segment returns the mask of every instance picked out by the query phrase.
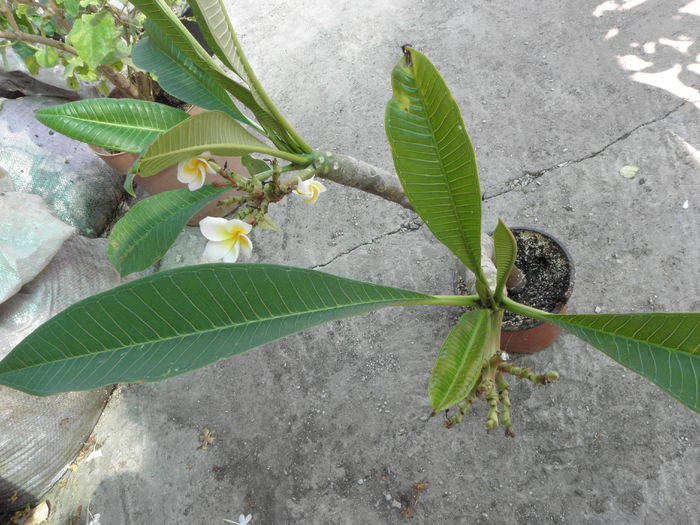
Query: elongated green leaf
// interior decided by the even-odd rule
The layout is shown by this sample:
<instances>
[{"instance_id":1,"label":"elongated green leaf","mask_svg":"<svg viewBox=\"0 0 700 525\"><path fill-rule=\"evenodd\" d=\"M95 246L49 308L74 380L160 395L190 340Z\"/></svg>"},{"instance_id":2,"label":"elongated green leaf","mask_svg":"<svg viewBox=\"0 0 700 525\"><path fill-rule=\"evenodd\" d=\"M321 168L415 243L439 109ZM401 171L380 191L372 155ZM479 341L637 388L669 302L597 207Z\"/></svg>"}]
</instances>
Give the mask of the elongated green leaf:
<instances>
[{"instance_id":1,"label":"elongated green leaf","mask_svg":"<svg viewBox=\"0 0 700 525\"><path fill-rule=\"evenodd\" d=\"M221 0L192 0L190 4L200 28L207 41L220 59L247 84L254 100L263 111L255 114L259 121L266 129L270 130L270 139L279 138L287 147L289 151L300 153L311 153L312 149L301 139L286 121L285 117L279 112L265 92L248 61L234 31L224 4Z\"/></svg>"},{"instance_id":2,"label":"elongated green leaf","mask_svg":"<svg viewBox=\"0 0 700 525\"><path fill-rule=\"evenodd\" d=\"M487 341L491 335L493 327L492 319L494 314L490 310L481 309L465 312L450 332L441 349L434 365L429 383L429 398L435 412L446 409L462 400L473 389L481 372L487 349Z\"/></svg>"},{"instance_id":3,"label":"elongated green leaf","mask_svg":"<svg viewBox=\"0 0 700 525\"><path fill-rule=\"evenodd\" d=\"M212 111L195 115L158 137L139 160L138 174L145 177L155 174L172 165L207 151L214 155L223 155L240 156L254 152L259 152L304 163L304 159L294 155L272 149L248 132L235 120L222 112Z\"/></svg>"},{"instance_id":4,"label":"elongated green leaf","mask_svg":"<svg viewBox=\"0 0 700 525\"><path fill-rule=\"evenodd\" d=\"M603 352L619 363L651 381L664 391L691 409L700 413L700 313L653 313L581 315L561 314L549 314L528 308L523 309L519 304L505 299L506 306L510 310L559 325Z\"/></svg>"},{"instance_id":5,"label":"elongated green leaf","mask_svg":"<svg viewBox=\"0 0 700 525\"><path fill-rule=\"evenodd\" d=\"M223 3L218 0L192 0L190 4L200 29L206 40L217 56L228 68L239 76L246 84L250 85L250 81L241 57L245 59L232 27L228 14Z\"/></svg>"},{"instance_id":6,"label":"elongated green leaf","mask_svg":"<svg viewBox=\"0 0 700 525\"><path fill-rule=\"evenodd\" d=\"M645 313L639 314L571 315L549 315L549 321L561 326L600 350L621 364L648 379L670 395L696 412L700 413L700 313Z\"/></svg>"},{"instance_id":7,"label":"elongated green leaf","mask_svg":"<svg viewBox=\"0 0 700 525\"><path fill-rule=\"evenodd\" d=\"M506 282L511 272L517 256L517 243L512 233L500 219L493 235L494 243L494 248L497 270L497 280L496 289L494 295L498 301L502 298Z\"/></svg>"},{"instance_id":8,"label":"elongated green leaf","mask_svg":"<svg viewBox=\"0 0 700 525\"><path fill-rule=\"evenodd\" d=\"M415 210L424 220L435 236L456 254L463 263L482 281L481 262L481 196L474 153L457 105L444 81L436 69L423 54L406 47L404 55L392 72L393 97L387 105L385 120L387 134L392 151L395 168L406 194Z\"/></svg>"},{"instance_id":9,"label":"elongated green leaf","mask_svg":"<svg viewBox=\"0 0 700 525\"><path fill-rule=\"evenodd\" d=\"M164 0L130 0L132 4L144 14L150 22L154 24L161 30L177 49L196 65L206 71L219 69L209 55L189 32L167 4Z\"/></svg>"},{"instance_id":10,"label":"elongated green leaf","mask_svg":"<svg viewBox=\"0 0 700 525\"><path fill-rule=\"evenodd\" d=\"M107 254L111 262L122 276L148 268L165 254L189 220L199 209L231 188L219 188L208 185L196 191L191 191L186 188L160 193L138 202L115 226L109 236Z\"/></svg>"},{"instance_id":11,"label":"elongated green leaf","mask_svg":"<svg viewBox=\"0 0 700 525\"><path fill-rule=\"evenodd\" d=\"M163 0L135 0L131 2L148 17L150 23L156 26L165 37L156 41L152 41L157 47L161 46L163 40L168 42L168 47L173 46L193 64L212 77L212 79L252 111L258 121L265 129L269 137L278 148L290 151L298 151L291 146L291 141L285 129L276 117L272 116L266 108L258 103L252 93L245 87L226 76L222 70L212 59L178 19Z\"/></svg>"},{"instance_id":12,"label":"elongated green leaf","mask_svg":"<svg viewBox=\"0 0 700 525\"><path fill-rule=\"evenodd\" d=\"M239 111L226 91L207 74L196 66L173 46L166 52L152 44L150 36L142 39L132 48L132 57L136 66L156 74L160 85L170 94L185 102L210 110L219 110L225 112L241 122L254 126L252 122Z\"/></svg>"},{"instance_id":13,"label":"elongated green leaf","mask_svg":"<svg viewBox=\"0 0 700 525\"><path fill-rule=\"evenodd\" d=\"M326 322L364 313L384 307L423 301L430 298L420 293L345 279L317 271L270 265L221 263L195 266L165 271L131 282L84 300L63 311L29 335L0 364L0 384L36 395L47 395L64 391L85 390L117 382L157 381L189 371Z\"/></svg>"},{"instance_id":14,"label":"elongated green leaf","mask_svg":"<svg viewBox=\"0 0 700 525\"><path fill-rule=\"evenodd\" d=\"M162 133L189 118L185 112L157 103L131 99L88 99L63 104L39 110L35 114L36 118L46 126L76 140L114 150L137 153L141 151Z\"/></svg>"}]
</instances>

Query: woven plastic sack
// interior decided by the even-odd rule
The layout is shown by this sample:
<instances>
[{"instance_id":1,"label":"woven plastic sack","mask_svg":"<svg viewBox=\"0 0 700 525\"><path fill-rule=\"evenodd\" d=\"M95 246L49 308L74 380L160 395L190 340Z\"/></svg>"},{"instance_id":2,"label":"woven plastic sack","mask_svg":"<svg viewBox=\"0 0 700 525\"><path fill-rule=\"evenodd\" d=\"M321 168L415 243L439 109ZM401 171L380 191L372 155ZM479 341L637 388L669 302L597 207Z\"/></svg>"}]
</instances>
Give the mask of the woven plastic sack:
<instances>
[{"instance_id":1,"label":"woven plastic sack","mask_svg":"<svg viewBox=\"0 0 700 525\"><path fill-rule=\"evenodd\" d=\"M0 523L13 511L35 501L57 481L75 457L89 436L108 398L110 389L106 388L85 392L76 392L47 397L36 397L0 386ZM18 293L0 306L0 358L4 357L20 341L43 322L80 299L118 285L121 279L105 257L106 239L90 239L74 236L65 243L47 267Z\"/></svg>"}]
</instances>

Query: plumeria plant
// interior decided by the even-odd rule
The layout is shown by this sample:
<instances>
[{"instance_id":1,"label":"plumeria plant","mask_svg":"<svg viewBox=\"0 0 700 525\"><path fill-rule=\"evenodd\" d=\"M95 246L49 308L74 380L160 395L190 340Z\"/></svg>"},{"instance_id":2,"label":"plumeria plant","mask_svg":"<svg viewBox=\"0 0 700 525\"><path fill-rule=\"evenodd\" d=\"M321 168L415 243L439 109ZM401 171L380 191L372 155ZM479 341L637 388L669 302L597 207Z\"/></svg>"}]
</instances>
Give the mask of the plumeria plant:
<instances>
[{"instance_id":1,"label":"plumeria plant","mask_svg":"<svg viewBox=\"0 0 700 525\"><path fill-rule=\"evenodd\" d=\"M473 295L428 295L408 290L342 278L316 271L284 266L224 262L179 268L149 275L83 300L60 313L27 337L0 364L0 383L35 395L90 389L115 382L158 381L192 370L320 324L390 306L419 305L459 307L465 310L439 350L428 384L428 396L435 412L458 407L446 426L458 423L477 397L488 402L487 429L501 425L513 436L507 375L543 385L559 378L555 371L540 374L507 363L500 350L500 327L505 310L559 325L652 382L692 410L700 413L700 313L654 313L579 315L549 313L509 299L506 283L516 260L517 245L511 232L501 220L493 234L493 260L482 247L481 196L474 152L456 104L438 71L423 54L407 46L392 74L393 96L386 108L386 129L402 191L395 193L388 178L380 174L381 193L401 203L406 198L438 240L445 244L476 277ZM87 101L81 105L66 105L40 116L41 120L68 134L91 133L103 142L142 152L137 171L146 177L170 164L181 163L179 177L189 187L151 197L137 204L115 228L109 238L109 256L123 275L145 268L161 256L193 213L228 190L236 193L222 201L241 204L232 219L205 218L199 226L208 240L206 258L230 261L253 248L249 235L254 226L270 226L267 207L293 193L312 204L326 188L315 179L344 171L335 165L352 162L327 152L311 150L275 108L251 72L219 0L198 0L192 7L218 58L247 85L229 79L179 28L177 19L157 0L135 0L155 25L144 46L159 32L168 37L150 42L172 43L182 54L179 64L182 78L215 79L215 84L192 83L190 94L209 101L211 111L190 117L137 101ZM243 155L251 176L245 177L212 162L208 154ZM212 169L226 182L201 186L202 176ZM230 93L256 116L255 122L238 112ZM250 153L279 158L265 164ZM155 47L149 51L155 55L165 48ZM259 132L261 140L243 127Z\"/></svg>"}]
</instances>

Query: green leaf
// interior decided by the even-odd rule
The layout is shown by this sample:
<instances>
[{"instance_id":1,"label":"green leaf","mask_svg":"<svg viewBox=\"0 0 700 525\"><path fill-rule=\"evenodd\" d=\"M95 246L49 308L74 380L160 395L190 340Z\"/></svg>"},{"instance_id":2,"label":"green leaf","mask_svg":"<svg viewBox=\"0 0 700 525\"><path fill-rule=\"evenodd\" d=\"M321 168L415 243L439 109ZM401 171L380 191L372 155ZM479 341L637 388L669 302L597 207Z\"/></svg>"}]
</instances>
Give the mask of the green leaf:
<instances>
[{"instance_id":1,"label":"green leaf","mask_svg":"<svg viewBox=\"0 0 700 525\"><path fill-rule=\"evenodd\" d=\"M475 274L480 281L485 282L481 269L481 196L474 153L457 105L437 70L423 54L406 47L404 55L392 72L393 97L387 105L385 117L386 131L392 151L395 168L404 190L414 209L423 219L435 236L456 254L461 261Z\"/></svg>"},{"instance_id":2,"label":"green leaf","mask_svg":"<svg viewBox=\"0 0 700 525\"><path fill-rule=\"evenodd\" d=\"M157 74L159 85L169 93L181 100L208 110L220 110L227 113L239 121L255 126L252 122L239 111L226 91L207 74L196 66L173 46L165 51L154 45L150 36L142 39L133 47L132 56L135 65L140 68ZM148 34L154 34L157 30L152 27ZM163 46L168 45L164 41Z\"/></svg>"},{"instance_id":3,"label":"green leaf","mask_svg":"<svg viewBox=\"0 0 700 525\"><path fill-rule=\"evenodd\" d=\"M195 65L208 74L229 93L252 111L260 125L265 129L269 138L274 142L277 147L286 151L304 153L304 149L295 144L278 118L268 109L267 105L258 102L259 96L255 95L245 87L226 76L223 71L212 59L178 19L163 0L133 0L133 4L144 13L153 24L158 27L170 44L174 46ZM161 43L155 42L157 47Z\"/></svg>"},{"instance_id":4,"label":"green leaf","mask_svg":"<svg viewBox=\"0 0 700 525\"><path fill-rule=\"evenodd\" d=\"M495 294L497 301L502 298L505 285L514 265L517 255L517 243L512 233L500 219L493 235L494 243L494 248L497 270L497 280Z\"/></svg>"},{"instance_id":5,"label":"green leaf","mask_svg":"<svg viewBox=\"0 0 700 525\"><path fill-rule=\"evenodd\" d=\"M237 121L222 112L211 111L198 114L179 124L157 138L143 155L138 165L138 174L143 177L151 176L170 166L208 151L214 155L240 156L253 152L265 153L296 162L303 163L305 159L272 149L245 130Z\"/></svg>"},{"instance_id":6,"label":"green leaf","mask_svg":"<svg viewBox=\"0 0 700 525\"><path fill-rule=\"evenodd\" d=\"M226 8L221 0L191 0L190 5L203 35L217 56L228 68L239 76L248 86L255 102L267 115L275 115L275 109L269 101L254 73L233 30ZM284 137L287 141L291 140L283 127L275 125L274 129ZM276 123L276 119L267 123L269 124Z\"/></svg>"},{"instance_id":7,"label":"green leaf","mask_svg":"<svg viewBox=\"0 0 700 525\"><path fill-rule=\"evenodd\" d=\"M276 108L265 92L248 61L234 31L225 6L221 0L192 0L190 4L200 28L208 43L224 64L236 74L249 86L252 97L262 111L255 113L259 121L269 132L270 138L274 140L275 136L287 145L289 151L301 153L312 153L311 149L286 122L285 118ZM239 96L232 92L235 97Z\"/></svg>"},{"instance_id":8,"label":"green leaf","mask_svg":"<svg viewBox=\"0 0 700 525\"><path fill-rule=\"evenodd\" d=\"M245 58L235 35L225 6L218 0L192 0L190 4L200 29L206 40L218 58L232 71L250 86L251 83L244 64Z\"/></svg>"},{"instance_id":9,"label":"green leaf","mask_svg":"<svg viewBox=\"0 0 700 525\"><path fill-rule=\"evenodd\" d=\"M145 14L149 21L156 25L172 43L185 56L195 64L206 71L211 70L213 71L218 69L212 59L180 21L164 0L131 0L132 4L144 14Z\"/></svg>"},{"instance_id":10,"label":"green leaf","mask_svg":"<svg viewBox=\"0 0 700 525\"><path fill-rule=\"evenodd\" d=\"M504 302L509 310L558 325L587 342L624 366L651 381L664 391L691 409L700 413L700 313L653 313L580 315L562 314L550 314L525 307L506 298Z\"/></svg>"},{"instance_id":11,"label":"green leaf","mask_svg":"<svg viewBox=\"0 0 700 525\"><path fill-rule=\"evenodd\" d=\"M157 273L83 300L65 310L38 328L18 345L0 363L0 384L36 395L47 395L63 391L86 390L117 382L157 381L189 371L326 322L364 313L390 306L422 302L430 298L420 293L346 279L311 270L260 264L225 264L221 263L180 268Z\"/></svg>"},{"instance_id":12,"label":"green leaf","mask_svg":"<svg viewBox=\"0 0 700 525\"><path fill-rule=\"evenodd\" d=\"M264 161L260 159L255 158L250 155L246 155L240 158L243 165L248 171L251 176L268 171L272 168Z\"/></svg>"},{"instance_id":13,"label":"green leaf","mask_svg":"<svg viewBox=\"0 0 700 525\"><path fill-rule=\"evenodd\" d=\"M79 0L63 0L62 3L65 8L67 13L72 17L77 17L79 10L80 5Z\"/></svg>"},{"instance_id":14,"label":"green leaf","mask_svg":"<svg viewBox=\"0 0 700 525\"><path fill-rule=\"evenodd\" d=\"M45 125L69 137L87 143L108 148L113 150L137 153L141 151L162 133L189 117L185 112L157 103L131 99L89 99L59 105L37 111L34 116Z\"/></svg>"},{"instance_id":15,"label":"green leaf","mask_svg":"<svg viewBox=\"0 0 700 525\"><path fill-rule=\"evenodd\" d=\"M492 321L494 314L491 310L481 309L465 312L449 334L438 355L434 365L429 383L429 398L435 412L446 409L462 400L474 387L480 375L487 352L487 342L492 334L493 326Z\"/></svg>"},{"instance_id":16,"label":"green leaf","mask_svg":"<svg viewBox=\"0 0 700 525\"><path fill-rule=\"evenodd\" d=\"M67 36L68 43L72 45L85 63L93 67L103 64L105 59L110 56L117 47L118 35L111 13L106 9L97 13L91 14L83 14L80 19L76 19L71 30Z\"/></svg>"},{"instance_id":17,"label":"green leaf","mask_svg":"<svg viewBox=\"0 0 700 525\"><path fill-rule=\"evenodd\" d=\"M700 313L643 313L639 314L567 315L549 315L548 320L566 329L626 367L651 381L664 391L694 411L700 413Z\"/></svg>"},{"instance_id":18,"label":"green leaf","mask_svg":"<svg viewBox=\"0 0 700 525\"><path fill-rule=\"evenodd\" d=\"M208 185L196 191L185 188L165 192L152 196L137 203L114 227L109 236L107 251L108 257L121 276L146 269L162 257L174 242L191 217L205 205L230 189Z\"/></svg>"},{"instance_id":19,"label":"green leaf","mask_svg":"<svg viewBox=\"0 0 700 525\"><path fill-rule=\"evenodd\" d=\"M47 46L41 46L34 56L38 64L42 67L55 67L58 63L58 55L57 51L53 47Z\"/></svg>"},{"instance_id":20,"label":"green leaf","mask_svg":"<svg viewBox=\"0 0 700 525\"><path fill-rule=\"evenodd\" d=\"M25 58L24 61L25 64L31 74L34 75L38 74L40 67L35 54Z\"/></svg>"}]
</instances>

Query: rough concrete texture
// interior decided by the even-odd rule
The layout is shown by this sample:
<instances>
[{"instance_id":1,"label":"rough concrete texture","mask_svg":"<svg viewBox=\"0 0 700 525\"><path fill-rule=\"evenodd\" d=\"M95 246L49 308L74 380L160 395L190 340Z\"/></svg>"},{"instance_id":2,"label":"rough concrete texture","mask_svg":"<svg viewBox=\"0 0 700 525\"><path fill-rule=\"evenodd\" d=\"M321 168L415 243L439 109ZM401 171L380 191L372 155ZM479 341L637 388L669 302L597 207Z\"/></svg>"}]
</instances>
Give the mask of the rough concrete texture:
<instances>
[{"instance_id":1,"label":"rough concrete texture","mask_svg":"<svg viewBox=\"0 0 700 525\"><path fill-rule=\"evenodd\" d=\"M572 336L564 335L546 352L516 358L517 364L560 371L563 380L544 388L514 381L512 395L516 439L484 432L485 404L477 403L462 425L446 431L438 418L427 419L426 382L438 347L459 314L455 308L412 308L387 310L317 328L167 382L125 386L113 397L94 432L103 456L83 464L49 495L59 525L80 505L110 524L162 523L175 524L224 523L250 511L253 524L397 523L410 506L414 523L466 524L613 523L695 523L700 506L696 491L700 481L700 418L646 382ZM489 230L500 216L510 225L540 226L565 241L576 262L577 281L569 309L576 312L700 310L700 153L697 101L678 98L698 93L699 2L658 1L558 2L414 2L257 2L227 1L248 55L274 98L313 145L354 155L388 169L392 167L383 129L383 106L390 96L389 73L406 41L421 49L439 66L461 107L477 151L486 197L484 227ZM435 293L452 293L456 262L412 213L356 191L331 185L313 208L292 199L274 209L274 217L285 233L254 232L254 260L302 265L340 275ZM164 268L197 262L205 242L194 229L186 231L163 263ZM215 432L210 448L199 449L198 437L205 427ZM679 64L678 83L661 88L649 84L673 74ZM634 180L618 175L625 164L641 167ZM424 480L428 487L414 494L411 485Z\"/></svg>"}]
</instances>

